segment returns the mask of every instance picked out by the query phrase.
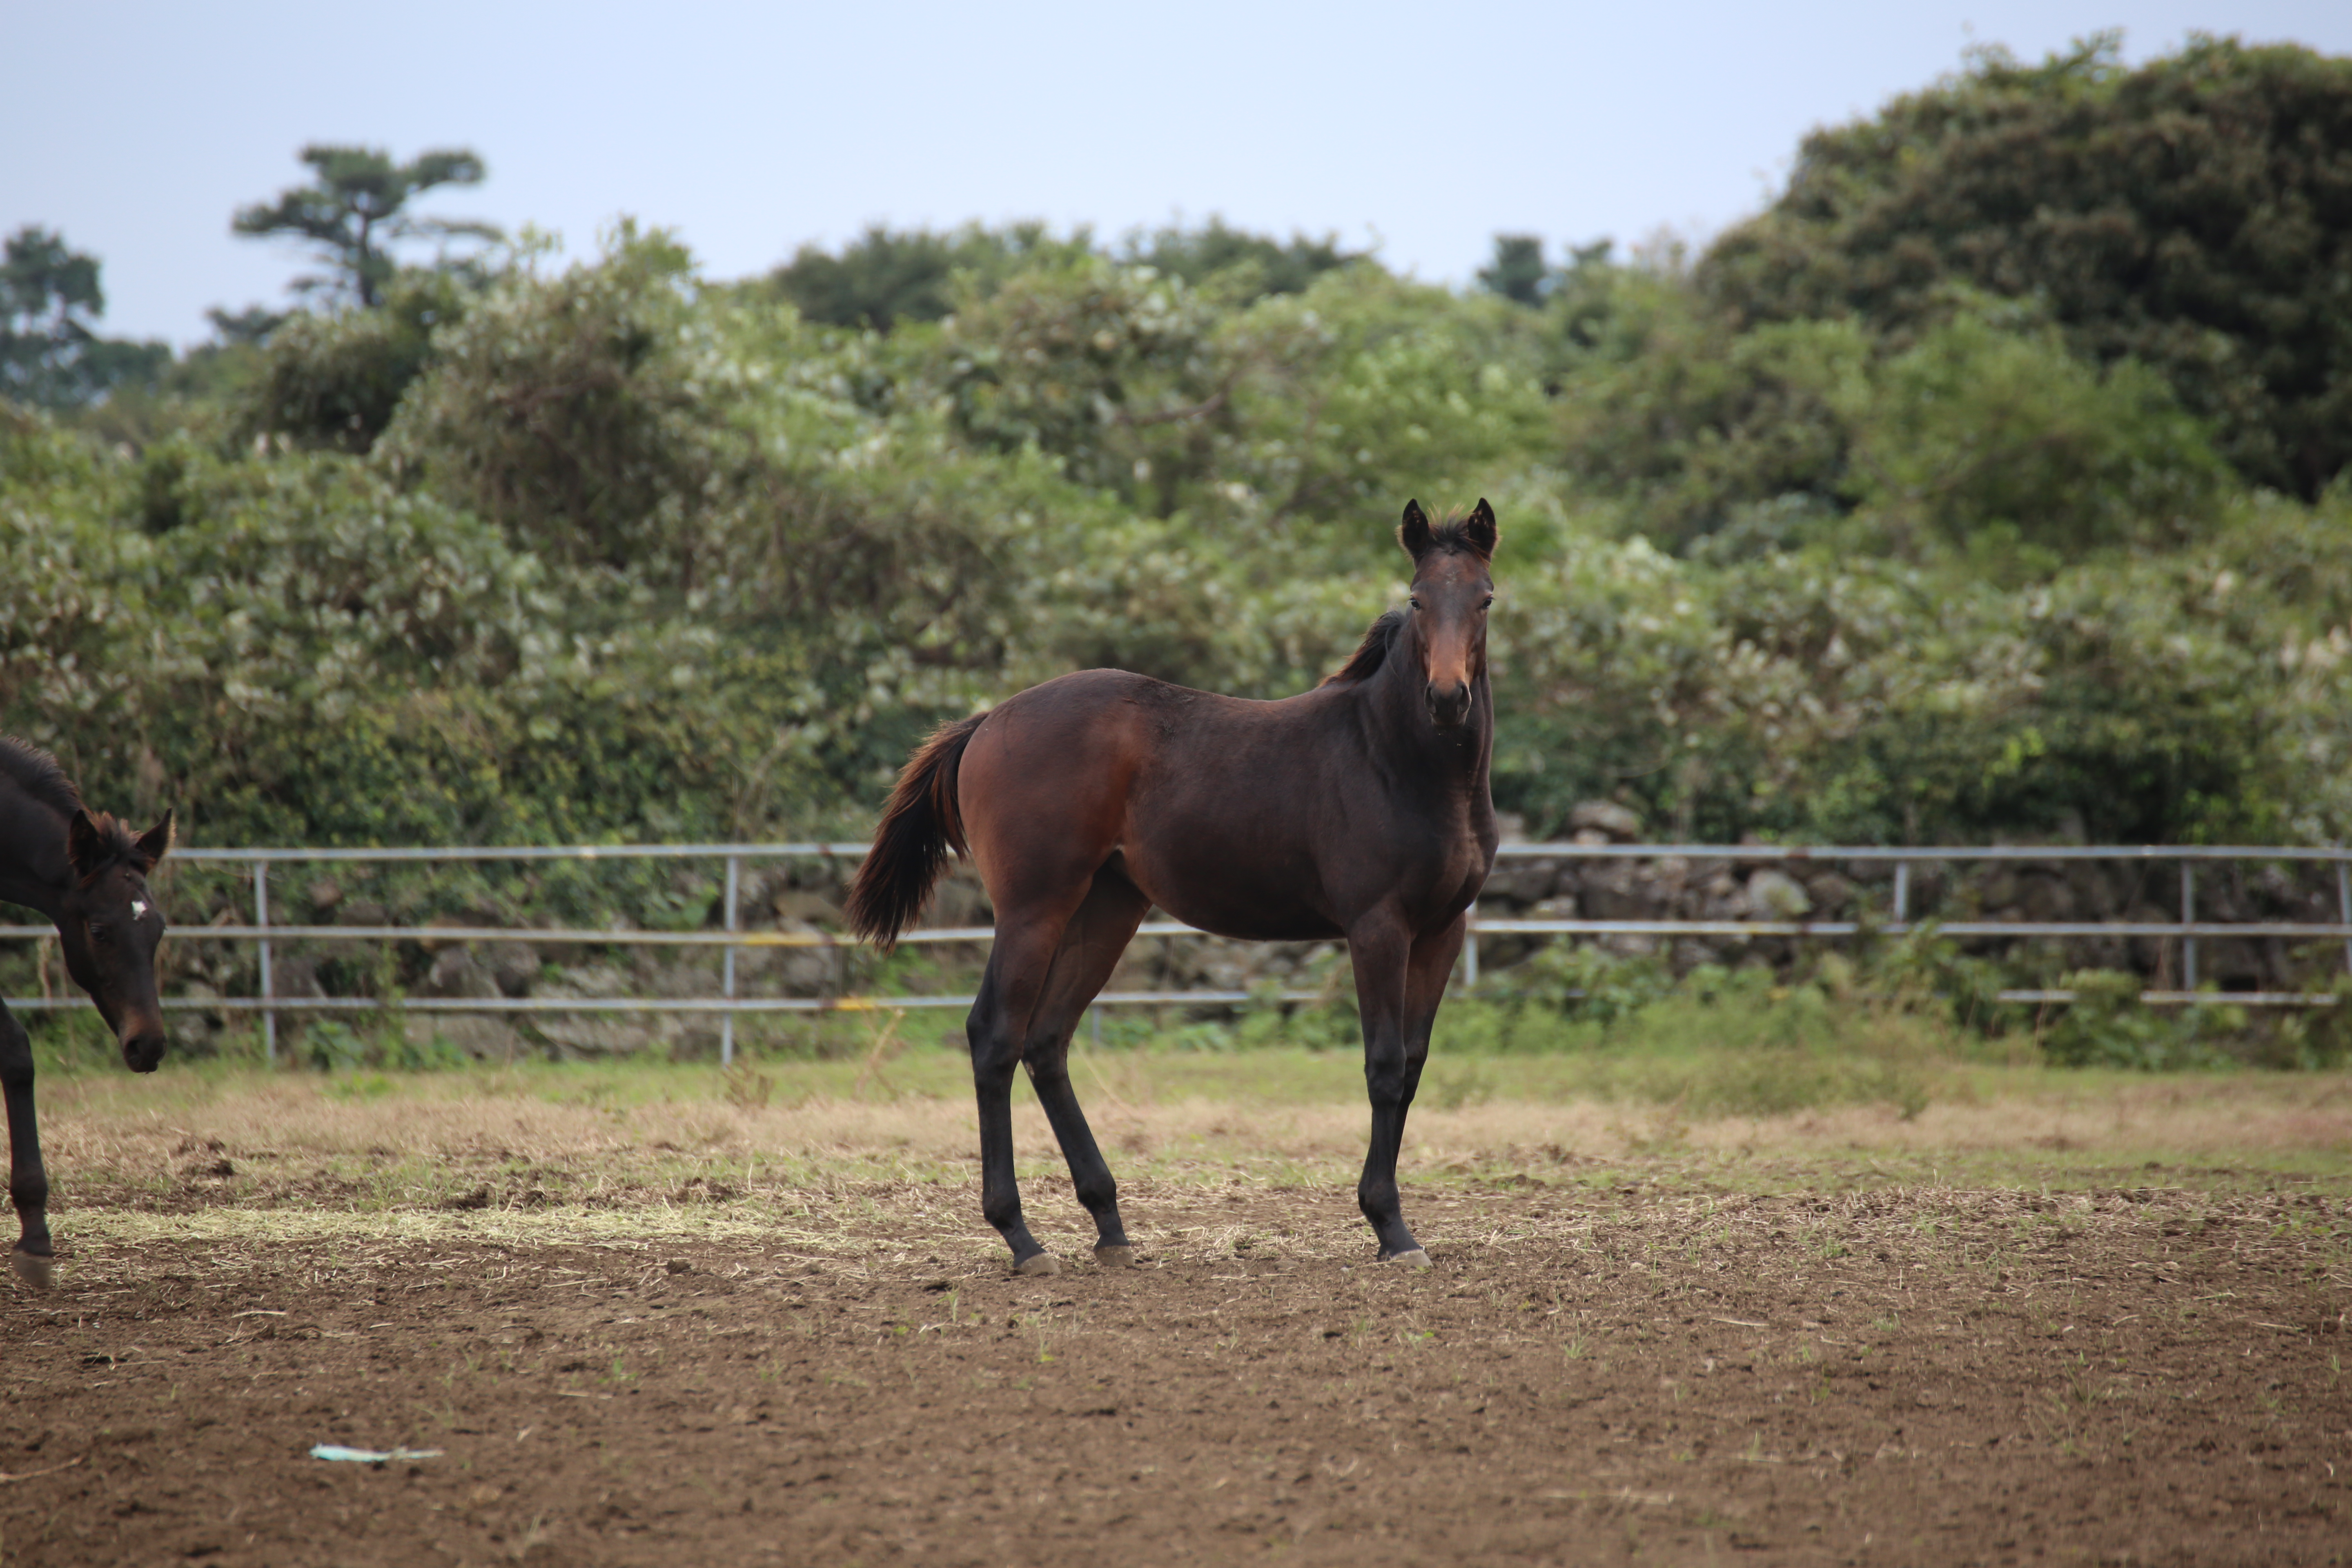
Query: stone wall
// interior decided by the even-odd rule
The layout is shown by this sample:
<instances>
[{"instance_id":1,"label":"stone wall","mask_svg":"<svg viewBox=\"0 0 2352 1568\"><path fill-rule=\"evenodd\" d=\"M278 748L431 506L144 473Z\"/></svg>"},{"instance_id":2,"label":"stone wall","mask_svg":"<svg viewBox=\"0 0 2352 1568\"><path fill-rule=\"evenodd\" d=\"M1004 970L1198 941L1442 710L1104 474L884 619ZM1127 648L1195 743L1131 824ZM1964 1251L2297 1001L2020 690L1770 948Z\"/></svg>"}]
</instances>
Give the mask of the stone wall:
<instances>
[{"instance_id":1,"label":"stone wall","mask_svg":"<svg viewBox=\"0 0 2352 1568\"><path fill-rule=\"evenodd\" d=\"M1769 864L1700 856L1646 858L1500 858L1477 907L1489 918L1738 921L1742 920L1885 921L1892 917L1895 865L1882 860L1843 864L1800 858ZM2023 923L2177 921L2180 906L2179 861L2105 861L1913 862L1906 904L1912 920ZM2196 867L2196 916L2200 921L2330 922L2339 918L2333 868L2321 862L2276 866L2204 861ZM2154 986L2180 984L2180 943L2177 939L1986 937L1959 940L1962 951L2052 974L2085 967L2137 972ZM2323 971L2343 967L2340 944L2206 936L2198 940L2198 978L2230 990L2283 990L2326 982ZM1621 955L1662 954L1679 973L1701 963L1784 965L1792 960L1801 939L1618 934L1594 940ZM1641 842L1642 824L1613 802L1577 807L1571 841L1591 845ZM1497 935L1482 940L1482 962L1489 968L1507 967L1549 939Z\"/></svg>"}]
</instances>

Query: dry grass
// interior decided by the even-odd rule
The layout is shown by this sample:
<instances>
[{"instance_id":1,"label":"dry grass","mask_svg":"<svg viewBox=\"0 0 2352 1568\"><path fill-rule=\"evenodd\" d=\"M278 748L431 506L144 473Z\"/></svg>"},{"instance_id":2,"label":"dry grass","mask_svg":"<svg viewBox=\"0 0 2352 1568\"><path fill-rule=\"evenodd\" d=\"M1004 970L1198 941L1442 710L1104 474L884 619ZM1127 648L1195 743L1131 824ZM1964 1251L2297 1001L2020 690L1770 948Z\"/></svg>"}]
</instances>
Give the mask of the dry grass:
<instances>
[{"instance_id":1,"label":"dry grass","mask_svg":"<svg viewBox=\"0 0 2352 1568\"><path fill-rule=\"evenodd\" d=\"M236 1206L369 1211L679 1208L707 1218L730 1197L886 1186L944 1191L960 1215L976 1175L971 1108L954 1059L929 1053L900 1062L773 1065L728 1075L696 1068L570 1067L385 1077L179 1071L149 1081L97 1074L48 1080L43 1093L46 1142L62 1199L165 1211ZM1591 1187L1640 1181L1694 1190L1767 1190L1958 1181L1987 1186L2144 1184L2150 1168L2208 1183L2290 1175L2332 1184L2352 1174L2352 1079L2346 1077L2125 1077L1986 1069L1953 1074L1927 1110L1910 1117L1884 1105L1822 1108L1771 1117L1685 1119L1675 1106L1548 1097L1540 1065L1501 1057L1434 1070L1412 1118L1403 1169L1408 1182ZM1334 1058L1268 1053L1206 1059L1108 1054L1085 1061L1079 1079L1097 1135L1123 1180L1190 1186L1352 1184L1367 1124L1352 1070ZM1055 1181L1062 1169L1043 1117L1024 1089L1014 1116L1024 1181Z\"/></svg>"}]
</instances>

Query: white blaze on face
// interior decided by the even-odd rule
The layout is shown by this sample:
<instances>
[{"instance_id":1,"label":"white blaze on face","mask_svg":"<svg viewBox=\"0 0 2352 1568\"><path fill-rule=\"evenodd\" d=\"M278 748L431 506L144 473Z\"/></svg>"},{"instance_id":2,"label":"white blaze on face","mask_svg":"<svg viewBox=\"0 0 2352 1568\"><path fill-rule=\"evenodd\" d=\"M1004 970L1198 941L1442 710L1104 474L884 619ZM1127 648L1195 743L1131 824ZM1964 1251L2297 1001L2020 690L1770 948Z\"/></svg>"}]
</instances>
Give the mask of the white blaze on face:
<instances>
[{"instance_id":1,"label":"white blaze on face","mask_svg":"<svg viewBox=\"0 0 2352 1568\"><path fill-rule=\"evenodd\" d=\"M149 906L145 901L133 900L131 906L135 918L142 918L147 913Z\"/></svg>"}]
</instances>

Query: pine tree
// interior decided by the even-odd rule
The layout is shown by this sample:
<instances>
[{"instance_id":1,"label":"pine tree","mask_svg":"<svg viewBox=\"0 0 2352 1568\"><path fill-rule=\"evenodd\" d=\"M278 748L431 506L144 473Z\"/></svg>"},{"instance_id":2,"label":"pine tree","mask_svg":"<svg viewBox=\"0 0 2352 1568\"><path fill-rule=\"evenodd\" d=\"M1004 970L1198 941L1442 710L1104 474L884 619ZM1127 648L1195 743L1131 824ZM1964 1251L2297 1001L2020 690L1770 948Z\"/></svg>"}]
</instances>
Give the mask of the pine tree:
<instances>
[{"instance_id":1,"label":"pine tree","mask_svg":"<svg viewBox=\"0 0 2352 1568\"><path fill-rule=\"evenodd\" d=\"M331 271L296 280L297 289L339 293L373 309L398 265L391 247L403 241L425 237L495 241L501 237L496 226L481 222L414 217L404 209L414 196L444 184L478 185L488 174L481 157L467 149L430 151L405 163L397 163L381 149L314 144L303 148L299 158L317 173L315 184L282 192L273 203L249 205L234 215L233 232L244 237L296 238L312 245Z\"/></svg>"}]
</instances>

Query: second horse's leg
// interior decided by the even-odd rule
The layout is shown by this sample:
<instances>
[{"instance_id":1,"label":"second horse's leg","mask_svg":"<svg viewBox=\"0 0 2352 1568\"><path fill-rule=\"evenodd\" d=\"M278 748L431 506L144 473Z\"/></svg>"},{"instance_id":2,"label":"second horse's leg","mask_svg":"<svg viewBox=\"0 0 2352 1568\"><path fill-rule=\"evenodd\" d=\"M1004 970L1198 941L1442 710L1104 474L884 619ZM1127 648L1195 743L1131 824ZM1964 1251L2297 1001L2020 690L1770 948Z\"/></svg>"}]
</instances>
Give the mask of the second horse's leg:
<instances>
[{"instance_id":1,"label":"second horse's leg","mask_svg":"<svg viewBox=\"0 0 2352 1568\"><path fill-rule=\"evenodd\" d=\"M52 1281L54 1269L52 1244L45 1215L48 1185L40 1150L34 1100L35 1067L29 1040L18 1021L0 1005L0 1095L4 1095L10 1150L9 1194L20 1218L21 1236L9 1256L13 1270L28 1285L46 1289Z\"/></svg>"},{"instance_id":2,"label":"second horse's leg","mask_svg":"<svg viewBox=\"0 0 2352 1568\"><path fill-rule=\"evenodd\" d=\"M1134 1258L1118 1208L1116 1184L1087 1124L1068 1076L1067 1055L1073 1033L1087 1008L1111 973L1148 909L1150 900L1116 869L1098 870L1089 894L1066 929L1031 1026L1023 1056L1036 1092L1069 1166L1076 1195L1097 1224L1097 1260L1105 1267L1126 1268Z\"/></svg>"}]
</instances>

